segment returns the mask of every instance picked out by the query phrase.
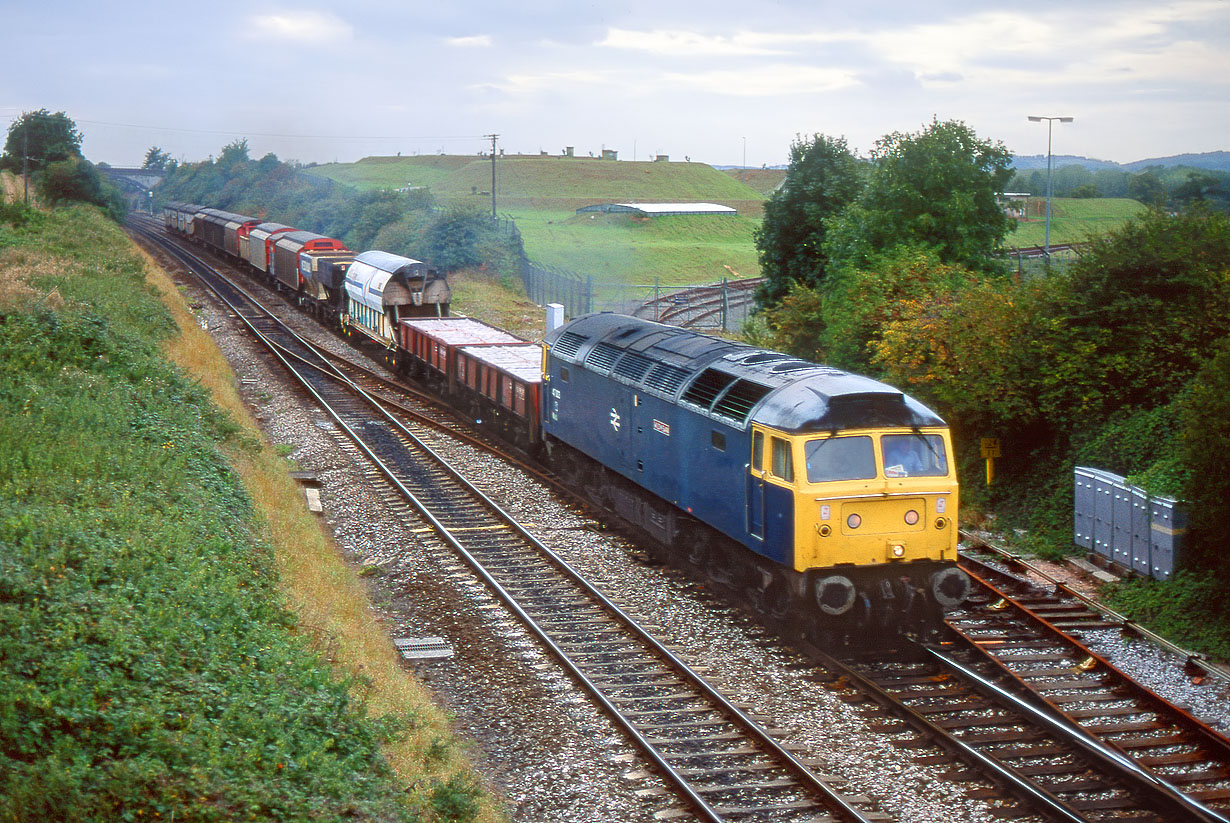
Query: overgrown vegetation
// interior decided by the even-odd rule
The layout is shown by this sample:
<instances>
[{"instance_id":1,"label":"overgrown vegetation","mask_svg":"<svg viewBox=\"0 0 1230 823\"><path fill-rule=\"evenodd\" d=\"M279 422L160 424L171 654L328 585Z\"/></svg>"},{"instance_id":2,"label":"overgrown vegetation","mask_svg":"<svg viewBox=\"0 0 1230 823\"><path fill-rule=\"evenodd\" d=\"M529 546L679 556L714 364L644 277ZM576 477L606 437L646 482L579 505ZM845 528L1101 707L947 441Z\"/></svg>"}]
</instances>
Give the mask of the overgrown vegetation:
<instances>
[{"instance_id":1,"label":"overgrown vegetation","mask_svg":"<svg viewBox=\"0 0 1230 823\"><path fill-rule=\"evenodd\" d=\"M102 206L115 222L122 222L126 216L127 204L121 193L97 171L95 167L81 155L80 146L82 137L75 124L64 112L51 113L44 108L34 112L26 112L9 126L3 154L0 158L0 168L20 173L26 165L42 202L52 205L78 201Z\"/></svg>"},{"instance_id":2,"label":"overgrown vegetation","mask_svg":"<svg viewBox=\"0 0 1230 823\"><path fill-rule=\"evenodd\" d=\"M222 452L254 450L236 424L212 405L203 387L164 361L159 346L175 329L169 315L145 281L142 260L93 211L77 206L32 220L0 222L0 272L29 280L26 289L4 288L0 319L0 820L225 820L242 819L473 820L477 788L464 778L428 779L412 794L393 779L380 747L420 721L405 712L374 717L355 698L368 690L356 677L339 678L299 634L282 598L272 555L248 497Z\"/></svg>"}]
</instances>

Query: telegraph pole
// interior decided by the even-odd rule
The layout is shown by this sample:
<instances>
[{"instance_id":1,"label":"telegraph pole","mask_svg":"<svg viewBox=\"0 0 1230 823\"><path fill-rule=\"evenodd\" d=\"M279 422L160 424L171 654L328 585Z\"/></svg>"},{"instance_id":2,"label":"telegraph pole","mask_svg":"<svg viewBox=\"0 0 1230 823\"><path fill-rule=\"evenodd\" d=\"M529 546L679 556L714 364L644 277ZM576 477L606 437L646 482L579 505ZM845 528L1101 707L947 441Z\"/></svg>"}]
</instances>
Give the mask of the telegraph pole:
<instances>
[{"instance_id":1,"label":"telegraph pole","mask_svg":"<svg viewBox=\"0 0 1230 823\"><path fill-rule=\"evenodd\" d=\"M490 138L492 143L491 156L492 179L491 184L492 212L492 217L493 221L497 219L496 206L496 141L499 135L494 133L483 136Z\"/></svg>"},{"instance_id":2,"label":"telegraph pole","mask_svg":"<svg viewBox=\"0 0 1230 823\"><path fill-rule=\"evenodd\" d=\"M26 206L29 206L28 187L28 182L29 178L28 171L28 137L29 121L28 114L23 114L23 171L24 201Z\"/></svg>"}]
</instances>

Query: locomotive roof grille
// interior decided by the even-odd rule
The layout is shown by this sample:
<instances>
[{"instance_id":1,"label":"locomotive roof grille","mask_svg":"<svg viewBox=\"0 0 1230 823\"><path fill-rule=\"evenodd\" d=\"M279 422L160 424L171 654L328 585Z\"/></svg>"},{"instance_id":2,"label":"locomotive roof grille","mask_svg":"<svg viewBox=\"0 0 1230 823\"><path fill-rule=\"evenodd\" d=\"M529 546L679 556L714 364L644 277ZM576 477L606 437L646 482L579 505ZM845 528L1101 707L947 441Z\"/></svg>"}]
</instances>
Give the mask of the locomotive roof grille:
<instances>
[{"instance_id":1,"label":"locomotive roof grille","mask_svg":"<svg viewBox=\"0 0 1230 823\"><path fill-rule=\"evenodd\" d=\"M667 395L673 395L690 374L687 370L664 363L657 363L648 373L645 378L644 384L647 388L655 390Z\"/></svg>"},{"instance_id":2,"label":"locomotive roof grille","mask_svg":"<svg viewBox=\"0 0 1230 823\"><path fill-rule=\"evenodd\" d=\"M736 382L717 403L713 409L714 414L725 416L733 419L740 423L744 423L748 416L759 401L772 391L772 387L742 379Z\"/></svg>"},{"instance_id":3,"label":"locomotive roof grille","mask_svg":"<svg viewBox=\"0 0 1230 823\"><path fill-rule=\"evenodd\" d=\"M599 342L587 355L584 362L585 366L593 370L610 371L622 352L622 350L606 342Z\"/></svg>"},{"instance_id":4,"label":"locomotive roof grille","mask_svg":"<svg viewBox=\"0 0 1230 823\"><path fill-rule=\"evenodd\" d=\"M639 353L628 351L615 363L614 373L632 382L639 383L653 364L653 361Z\"/></svg>"},{"instance_id":5,"label":"locomotive roof grille","mask_svg":"<svg viewBox=\"0 0 1230 823\"><path fill-rule=\"evenodd\" d=\"M682 394L681 399L699 405L707 410L711 407L714 401L722 392L725 388L735 381L735 376L715 369L710 368L703 371L688 387Z\"/></svg>"},{"instance_id":6,"label":"locomotive roof grille","mask_svg":"<svg viewBox=\"0 0 1230 823\"><path fill-rule=\"evenodd\" d=\"M574 359L580 347L588 338L571 331L563 332L551 348L557 354L566 356Z\"/></svg>"}]
</instances>

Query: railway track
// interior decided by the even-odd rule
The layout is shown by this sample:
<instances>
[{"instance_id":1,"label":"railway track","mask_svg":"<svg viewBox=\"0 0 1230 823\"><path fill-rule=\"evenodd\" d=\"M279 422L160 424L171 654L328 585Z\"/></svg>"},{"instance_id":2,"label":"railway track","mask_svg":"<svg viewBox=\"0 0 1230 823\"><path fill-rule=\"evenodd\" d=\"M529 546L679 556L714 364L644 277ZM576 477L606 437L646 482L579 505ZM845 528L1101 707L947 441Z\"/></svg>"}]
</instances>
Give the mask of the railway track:
<instances>
[{"instance_id":1,"label":"railway track","mask_svg":"<svg viewBox=\"0 0 1230 823\"><path fill-rule=\"evenodd\" d=\"M698 286L680 290L646 301L634 311L635 316L689 328L722 327L724 317L732 313L745 314L753 302L756 288L763 282L763 277L732 280L722 284Z\"/></svg>"},{"instance_id":2,"label":"railway track","mask_svg":"<svg viewBox=\"0 0 1230 823\"><path fill-rule=\"evenodd\" d=\"M1225 739L1096 658L1070 633L1123 625L1079 600L1041 590L1010 570L1020 559L1007 558L1008 570L966 556L962 563L985 582L979 600L951 621L954 637L941 647L911 649L901 662L838 661L813 648L812 657L830 669L833 688L851 689L850 700L873 701L885 718L882 729L913 728L919 734L914 745L939 745L958 779L981 776L995 785L979 795L987 799L1006 796L1003 815L1038 813L1060 820L1223 820L1230 803L1230 761L1224 753ZM571 674L641 747L660 773L670 776L682 798L704 819L843 819L846 813L874 818L866 803L847 800L835 810L806 794L806 763L774 760L772 734L757 742L742 735L756 721L687 685L693 675L670 651L652 649L652 639L601 595L570 577L563 563L532 541L508 545L494 538L518 531L516 524L492 522L490 510L441 499L432 510L470 512L445 532L460 538L454 548L546 646ZM421 423L492 450L494 443L470 434L465 425L403 385L353 363L323 365L319 353L276 343L281 357L339 388L357 382L399 416L412 414L415 420L371 423L369 406L357 411L355 429L380 432L371 439L385 443L423 436L409 431ZM383 468L383 457L376 461L417 506L445 482L442 469L423 469L420 487L405 483L416 470ZM544 479L552 479L531 464L523 464Z\"/></svg>"},{"instance_id":3,"label":"railway track","mask_svg":"<svg viewBox=\"0 0 1230 823\"><path fill-rule=\"evenodd\" d=\"M219 276L204 262L152 233L148 235L186 264L255 334L422 518L607 714L675 792L681 805L702 820L861 821L884 820L865 798L844 796L835 786L840 779L817 773L778 742L773 732L724 697L670 649L634 621L432 450L405 424L349 380L325 376L332 366L309 363L320 356L242 290Z\"/></svg>"},{"instance_id":4,"label":"railway track","mask_svg":"<svg viewBox=\"0 0 1230 823\"><path fill-rule=\"evenodd\" d=\"M976 592L967 609L949 616L950 637L938 645L918 643L868 659L836 660L819 651L814 654L838 677L830 687L847 690L851 702L871 702L877 728L886 732L910 729L918 735L904 745L938 747L945 753L926 757L931 762L951 762L953 779L986 779L996 787L975 792L975 796L993 801L1007 791L1016 801L998 810L1005 818L1035 813L1067 821L1225 821L1230 819L1230 741L1186 710L1141 685L1082 643L1079 632L1120 627L1119 623L1087 603L970 556L963 556L961 565L975 580Z\"/></svg>"}]
</instances>

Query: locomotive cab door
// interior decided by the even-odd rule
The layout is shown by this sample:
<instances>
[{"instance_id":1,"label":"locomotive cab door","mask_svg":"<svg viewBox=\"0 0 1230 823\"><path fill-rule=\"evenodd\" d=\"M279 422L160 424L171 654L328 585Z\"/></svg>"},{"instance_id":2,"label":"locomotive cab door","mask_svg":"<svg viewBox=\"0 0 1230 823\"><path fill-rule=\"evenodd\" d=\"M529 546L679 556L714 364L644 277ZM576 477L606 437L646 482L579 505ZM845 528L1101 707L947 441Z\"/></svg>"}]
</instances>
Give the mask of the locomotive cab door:
<instances>
[{"instance_id":1,"label":"locomotive cab door","mask_svg":"<svg viewBox=\"0 0 1230 823\"><path fill-rule=\"evenodd\" d=\"M764 459L765 433L760 430L753 430L750 463L745 467L748 471L747 480L746 510L747 528L749 535L756 540L764 540L765 480L766 472Z\"/></svg>"}]
</instances>

